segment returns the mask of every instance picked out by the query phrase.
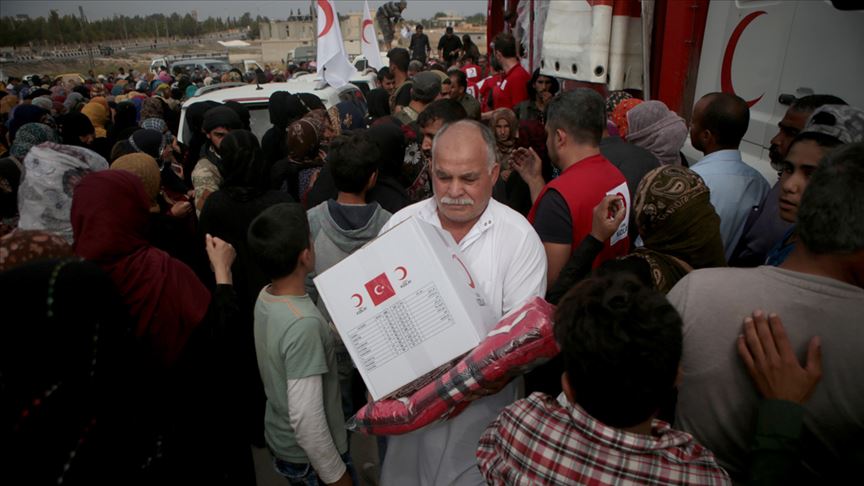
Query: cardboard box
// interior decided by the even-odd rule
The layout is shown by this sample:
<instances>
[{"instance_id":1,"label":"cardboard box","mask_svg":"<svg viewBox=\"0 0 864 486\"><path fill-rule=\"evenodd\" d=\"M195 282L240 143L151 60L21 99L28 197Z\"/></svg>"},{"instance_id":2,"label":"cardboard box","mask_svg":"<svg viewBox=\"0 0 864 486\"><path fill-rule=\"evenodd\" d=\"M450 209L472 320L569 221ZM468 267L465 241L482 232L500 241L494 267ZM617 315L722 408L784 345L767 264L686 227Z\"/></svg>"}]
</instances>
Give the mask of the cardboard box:
<instances>
[{"instance_id":1,"label":"cardboard box","mask_svg":"<svg viewBox=\"0 0 864 486\"><path fill-rule=\"evenodd\" d=\"M374 400L382 398L474 348L480 343L495 320L489 305L467 268L455 242L449 233L412 217L394 227L314 279L318 292L355 364L362 376Z\"/></svg>"}]
</instances>

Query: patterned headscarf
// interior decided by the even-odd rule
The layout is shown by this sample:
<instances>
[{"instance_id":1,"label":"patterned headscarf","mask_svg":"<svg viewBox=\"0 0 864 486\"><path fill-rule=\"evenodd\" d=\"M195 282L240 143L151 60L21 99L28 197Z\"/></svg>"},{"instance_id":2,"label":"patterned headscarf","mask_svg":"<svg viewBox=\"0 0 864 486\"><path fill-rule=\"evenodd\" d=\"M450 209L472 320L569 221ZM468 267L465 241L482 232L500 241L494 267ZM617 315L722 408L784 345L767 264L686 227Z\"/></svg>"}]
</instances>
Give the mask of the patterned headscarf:
<instances>
[{"instance_id":1,"label":"patterned headscarf","mask_svg":"<svg viewBox=\"0 0 864 486\"><path fill-rule=\"evenodd\" d=\"M342 101L327 110L329 120L334 132L331 138L340 135L344 132L358 129L365 128L365 114L361 108L355 103L351 101Z\"/></svg>"},{"instance_id":2,"label":"patterned headscarf","mask_svg":"<svg viewBox=\"0 0 864 486\"><path fill-rule=\"evenodd\" d=\"M151 97L145 99L143 102L140 114L140 119L157 118L164 119L164 104L162 100L157 97Z\"/></svg>"},{"instance_id":3,"label":"patterned headscarf","mask_svg":"<svg viewBox=\"0 0 864 486\"><path fill-rule=\"evenodd\" d=\"M611 118L612 113L613 113L618 105L623 101L627 99L631 99L634 97L627 92L622 90L619 90L610 92L606 100L605 108L607 117Z\"/></svg>"},{"instance_id":4,"label":"patterned headscarf","mask_svg":"<svg viewBox=\"0 0 864 486\"><path fill-rule=\"evenodd\" d=\"M28 263L43 260L66 258L75 255L70 244L58 235L42 231L33 230L33 231L18 230L0 239L0 272Z\"/></svg>"},{"instance_id":5,"label":"patterned headscarf","mask_svg":"<svg viewBox=\"0 0 864 486\"><path fill-rule=\"evenodd\" d=\"M148 118L141 121L140 126L141 128L155 130L161 133L165 133L168 129L166 122L160 118Z\"/></svg>"},{"instance_id":6,"label":"patterned headscarf","mask_svg":"<svg viewBox=\"0 0 864 486\"><path fill-rule=\"evenodd\" d=\"M659 167L647 173L638 186L633 207L640 234L645 245L624 258L641 258L649 264L656 290L667 292L685 275L692 269L727 266L719 228L720 219L710 202L710 193L701 176L684 167L668 165Z\"/></svg>"},{"instance_id":7,"label":"patterned headscarf","mask_svg":"<svg viewBox=\"0 0 864 486\"><path fill-rule=\"evenodd\" d=\"M50 142L61 143L60 138L56 131L47 125L40 123L29 123L22 126L18 131L15 139L10 149L10 154L22 161L31 148L44 142Z\"/></svg>"},{"instance_id":8,"label":"patterned headscarf","mask_svg":"<svg viewBox=\"0 0 864 486\"><path fill-rule=\"evenodd\" d=\"M18 193L19 211L19 228L26 230L42 230L57 234L72 243L72 228L69 218L74 188L86 174L107 169L108 165L106 160L94 152L84 148L47 142L40 145L32 147L24 160L24 173Z\"/></svg>"},{"instance_id":9,"label":"patterned headscarf","mask_svg":"<svg viewBox=\"0 0 864 486\"><path fill-rule=\"evenodd\" d=\"M315 117L305 117L289 125L286 131L286 142L288 149L288 157L296 162L300 162L317 159L322 140L323 132L323 125L320 120Z\"/></svg>"},{"instance_id":10,"label":"patterned headscarf","mask_svg":"<svg viewBox=\"0 0 864 486\"><path fill-rule=\"evenodd\" d=\"M621 101L613 111L610 118L617 128L621 137L626 139L628 132L628 122L627 115L628 111L644 101L634 98L630 98Z\"/></svg>"}]
</instances>

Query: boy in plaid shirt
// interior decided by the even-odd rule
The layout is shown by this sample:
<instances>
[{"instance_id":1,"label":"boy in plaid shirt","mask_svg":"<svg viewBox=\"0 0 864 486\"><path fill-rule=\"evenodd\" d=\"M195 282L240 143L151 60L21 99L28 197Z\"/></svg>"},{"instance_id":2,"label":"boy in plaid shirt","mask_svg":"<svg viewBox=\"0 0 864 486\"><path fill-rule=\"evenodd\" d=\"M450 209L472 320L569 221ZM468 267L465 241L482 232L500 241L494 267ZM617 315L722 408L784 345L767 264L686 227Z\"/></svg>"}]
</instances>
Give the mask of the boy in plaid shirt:
<instances>
[{"instance_id":1,"label":"boy in plaid shirt","mask_svg":"<svg viewBox=\"0 0 864 486\"><path fill-rule=\"evenodd\" d=\"M489 484L525 485L546 484L590 484L595 485L646 484L730 485L729 476L716 462L712 453L694 441L692 436L654 418L663 400L675 385L682 348L682 321L662 294L642 285L635 277L619 274L585 280L571 290L560 304L556 314L555 334L561 348L566 370L562 377L563 396L557 400L547 395L536 393L505 408L482 436L477 454L480 469Z\"/></svg>"}]
</instances>

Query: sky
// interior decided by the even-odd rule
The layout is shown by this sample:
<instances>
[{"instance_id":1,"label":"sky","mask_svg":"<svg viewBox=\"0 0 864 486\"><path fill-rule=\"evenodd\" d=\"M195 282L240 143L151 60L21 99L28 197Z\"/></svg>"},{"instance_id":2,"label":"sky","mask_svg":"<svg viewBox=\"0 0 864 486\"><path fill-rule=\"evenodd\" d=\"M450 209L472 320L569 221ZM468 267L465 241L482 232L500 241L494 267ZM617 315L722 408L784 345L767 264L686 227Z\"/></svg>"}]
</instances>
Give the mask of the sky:
<instances>
[{"instance_id":1,"label":"sky","mask_svg":"<svg viewBox=\"0 0 864 486\"><path fill-rule=\"evenodd\" d=\"M247 11L254 16L260 15L275 19L287 18L287 9L308 11L311 2L307 0L257 1L224 1L218 0L200 1L182 0L176 1L158 0L148 1L126 0L103 1L99 0L62 1L24 0L1 0L0 5L0 16L12 16L25 13L33 17L43 16L47 17L52 9L57 10L62 14L78 14L78 5L82 6L88 19L93 20L122 14L129 16L161 13L169 15L175 12L182 15L197 9L199 21L209 17L238 17ZM431 17L437 12L453 11L461 15L469 15L477 13L486 13L487 0L409 0L404 16L410 20L418 20ZM363 1L355 0L334 0L337 10L342 14L363 10ZM369 5L374 17L376 8L386 2L379 0L370 0Z\"/></svg>"}]
</instances>

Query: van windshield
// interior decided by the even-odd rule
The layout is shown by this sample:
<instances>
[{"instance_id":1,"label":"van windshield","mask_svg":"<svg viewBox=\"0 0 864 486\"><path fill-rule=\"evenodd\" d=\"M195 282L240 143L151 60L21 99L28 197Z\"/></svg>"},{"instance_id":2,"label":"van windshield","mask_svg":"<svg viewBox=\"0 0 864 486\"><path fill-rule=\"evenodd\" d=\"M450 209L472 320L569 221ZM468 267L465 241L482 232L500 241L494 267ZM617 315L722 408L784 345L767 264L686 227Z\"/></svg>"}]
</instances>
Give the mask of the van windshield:
<instances>
[{"instance_id":1,"label":"van windshield","mask_svg":"<svg viewBox=\"0 0 864 486\"><path fill-rule=\"evenodd\" d=\"M206 67L208 71L215 73L225 73L231 70L232 68L230 64L222 62L209 62L211 63L206 63Z\"/></svg>"}]
</instances>

